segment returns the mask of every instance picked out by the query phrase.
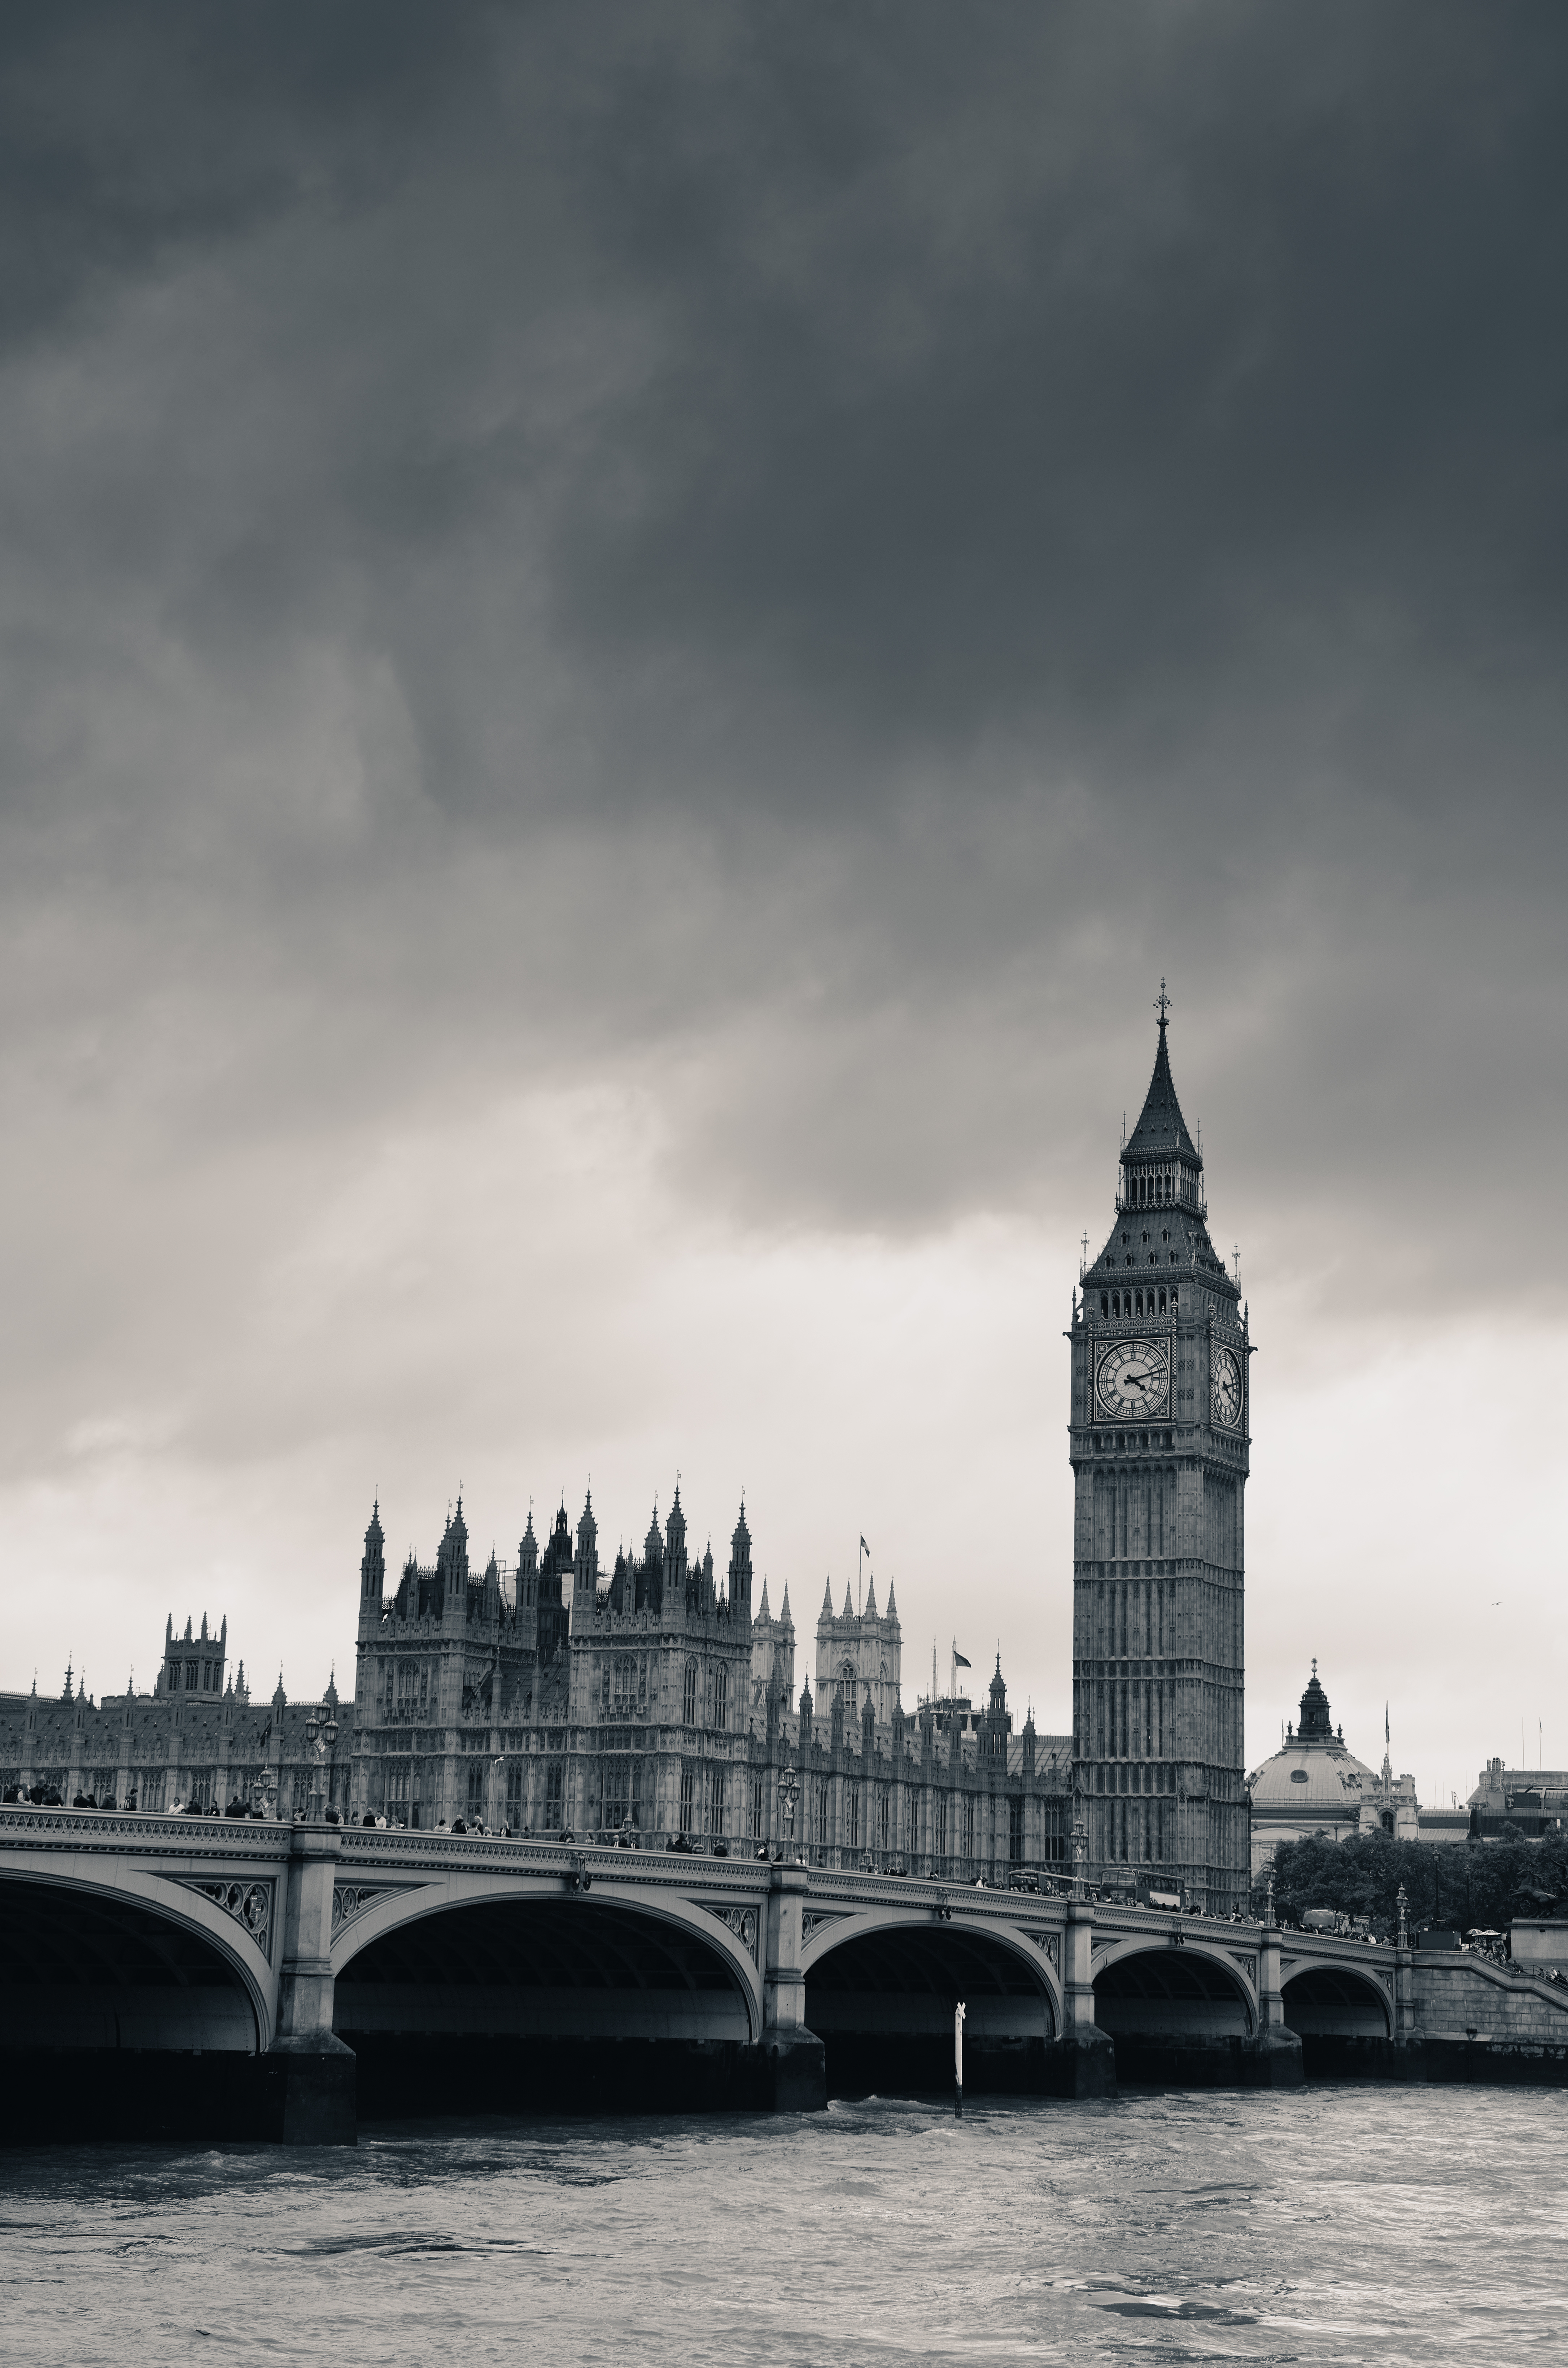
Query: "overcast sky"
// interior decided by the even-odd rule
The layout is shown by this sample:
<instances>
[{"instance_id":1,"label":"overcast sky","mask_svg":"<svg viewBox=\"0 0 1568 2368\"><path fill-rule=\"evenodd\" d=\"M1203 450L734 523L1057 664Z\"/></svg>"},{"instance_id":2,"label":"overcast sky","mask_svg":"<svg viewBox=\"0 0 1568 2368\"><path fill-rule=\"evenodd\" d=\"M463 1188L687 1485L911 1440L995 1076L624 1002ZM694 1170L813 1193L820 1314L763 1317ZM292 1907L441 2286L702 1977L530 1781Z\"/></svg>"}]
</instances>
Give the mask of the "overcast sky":
<instances>
[{"instance_id":1,"label":"overcast sky","mask_svg":"<svg viewBox=\"0 0 1568 2368\"><path fill-rule=\"evenodd\" d=\"M1070 1724L1071 1548L1065 1326L1080 1248L1109 1231L1119 1130L1147 1086L1162 975L1185 1113L1202 1127L1216 1241L1239 1244L1256 1356L1248 1561L1248 1765L1272 1748L1316 1657L1348 1743L1376 1765L1384 1708L1425 1800L1467 1790L1488 1754L1568 1763L1562 1424L1568 1306L1552 1244L1564 1157L1568 30L1560 6L767 6L9 8L0 23L0 1073L8 1175L0 1481L6 1685L150 1682L167 1613L223 1615L254 1682L307 1694L350 1667L360 1536L379 1489L392 1550L430 1555L460 1485L481 1554L593 1487L602 1543L640 1536L674 1486L722 1565L744 1485L759 1566L809 1626L866 1535L904 1620L906 1705L951 1637L1052 1731Z\"/></svg>"}]
</instances>

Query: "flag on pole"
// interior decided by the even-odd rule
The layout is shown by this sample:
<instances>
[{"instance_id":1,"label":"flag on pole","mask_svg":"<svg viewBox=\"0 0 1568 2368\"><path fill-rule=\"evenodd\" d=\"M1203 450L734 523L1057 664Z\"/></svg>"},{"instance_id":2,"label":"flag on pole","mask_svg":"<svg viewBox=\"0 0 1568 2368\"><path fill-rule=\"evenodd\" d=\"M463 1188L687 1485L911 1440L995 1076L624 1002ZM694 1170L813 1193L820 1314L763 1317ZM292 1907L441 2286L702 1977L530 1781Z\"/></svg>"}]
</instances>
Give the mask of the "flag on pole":
<instances>
[{"instance_id":1,"label":"flag on pole","mask_svg":"<svg viewBox=\"0 0 1568 2368\"><path fill-rule=\"evenodd\" d=\"M968 1658L955 1649L953 1655L953 1660L956 1667L969 1668L972 1666Z\"/></svg>"}]
</instances>

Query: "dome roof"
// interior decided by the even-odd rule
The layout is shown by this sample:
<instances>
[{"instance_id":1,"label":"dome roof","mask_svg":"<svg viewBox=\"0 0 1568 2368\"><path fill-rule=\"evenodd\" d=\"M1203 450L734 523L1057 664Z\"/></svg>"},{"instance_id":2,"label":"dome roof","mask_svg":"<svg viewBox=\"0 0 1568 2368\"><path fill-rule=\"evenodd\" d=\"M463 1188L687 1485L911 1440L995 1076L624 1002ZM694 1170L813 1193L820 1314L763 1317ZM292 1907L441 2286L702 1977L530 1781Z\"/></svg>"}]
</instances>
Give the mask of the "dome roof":
<instances>
[{"instance_id":1,"label":"dome roof","mask_svg":"<svg viewBox=\"0 0 1568 2368\"><path fill-rule=\"evenodd\" d=\"M1362 1780L1375 1783L1375 1773L1340 1744L1290 1743L1263 1764L1249 1782L1254 1813L1269 1809L1296 1816L1355 1815L1359 1804Z\"/></svg>"},{"instance_id":2,"label":"dome roof","mask_svg":"<svg viewBox=\"0 0 1568 2368\"><path fill-rule=\"evenodd\" d=\"M1253 1813L1270 1810L1295 1817L1352 1816L1358 1812L1363 1779L1374 1785L1378 1781L1374 1772L1348 1751L1332 1725L1329 1702L1320 1681L1314 1659L1309 1682L1301 1699L1301 1729L1248 1780Z\"/></svg>"}]
</instances>

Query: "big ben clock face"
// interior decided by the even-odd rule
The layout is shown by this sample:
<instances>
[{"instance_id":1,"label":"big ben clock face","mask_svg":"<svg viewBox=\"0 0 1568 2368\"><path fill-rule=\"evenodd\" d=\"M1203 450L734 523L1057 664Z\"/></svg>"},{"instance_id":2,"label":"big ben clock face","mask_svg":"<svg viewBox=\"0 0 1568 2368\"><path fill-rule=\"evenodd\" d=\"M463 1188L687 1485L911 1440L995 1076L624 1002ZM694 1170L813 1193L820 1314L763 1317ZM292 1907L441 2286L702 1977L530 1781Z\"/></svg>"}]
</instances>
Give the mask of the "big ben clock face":
<instances>
[{"instance_id":1,"label":"big ben clock face","mask_svg":"<svg viewBox=\"0 0 1568 2368\"><path fill-rule=\"evenodd\" d=\"M1215 1349L1212 1370L1212 1400L1213 1417L1216 1422L1229 1428L1238 1428L1241 1418L1243 1395L1242 1376L1237 1359L1228 1348L1219 1347Z\"/></svg>"},{"instance_id":2,"label":"big ben clock face","mask_svg":"<svg viewBox=\"0 0 1568 2368\"><path fill-rule=\"evenodd\" d=\"M1160 1343L1148 1340L1131 1340L1109 1348L1101 1358L1096 1370L1096 1393L1100 1404L1110 1417L1125 1419L1165 1414L1168 1404L1169 1369L1167 1354Z\"/></svg>"}]
</instances>

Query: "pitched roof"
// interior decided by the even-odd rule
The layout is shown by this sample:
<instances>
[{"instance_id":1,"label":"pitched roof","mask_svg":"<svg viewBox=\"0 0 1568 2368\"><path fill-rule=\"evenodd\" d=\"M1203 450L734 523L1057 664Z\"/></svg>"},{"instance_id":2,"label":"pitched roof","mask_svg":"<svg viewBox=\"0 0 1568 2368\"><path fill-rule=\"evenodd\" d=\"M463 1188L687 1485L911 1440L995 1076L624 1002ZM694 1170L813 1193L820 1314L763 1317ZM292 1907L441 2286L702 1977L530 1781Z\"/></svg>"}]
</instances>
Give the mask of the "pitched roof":
<instances>
[{"instance_id":1,"label":"pitched roof","mask_svg":"<svg viewBox=\"0 0 1568 2368\"><path fill-rule=\"evenodd\" d=\"M1172 1076L1167 1048L1167 1022L1162 1015L1154 1065L1143 1109L1123 1152L1124 1159L1179 1156L1200 1168L1203 1162L1183 1118Z\"/></svg>"}]
</instances>

